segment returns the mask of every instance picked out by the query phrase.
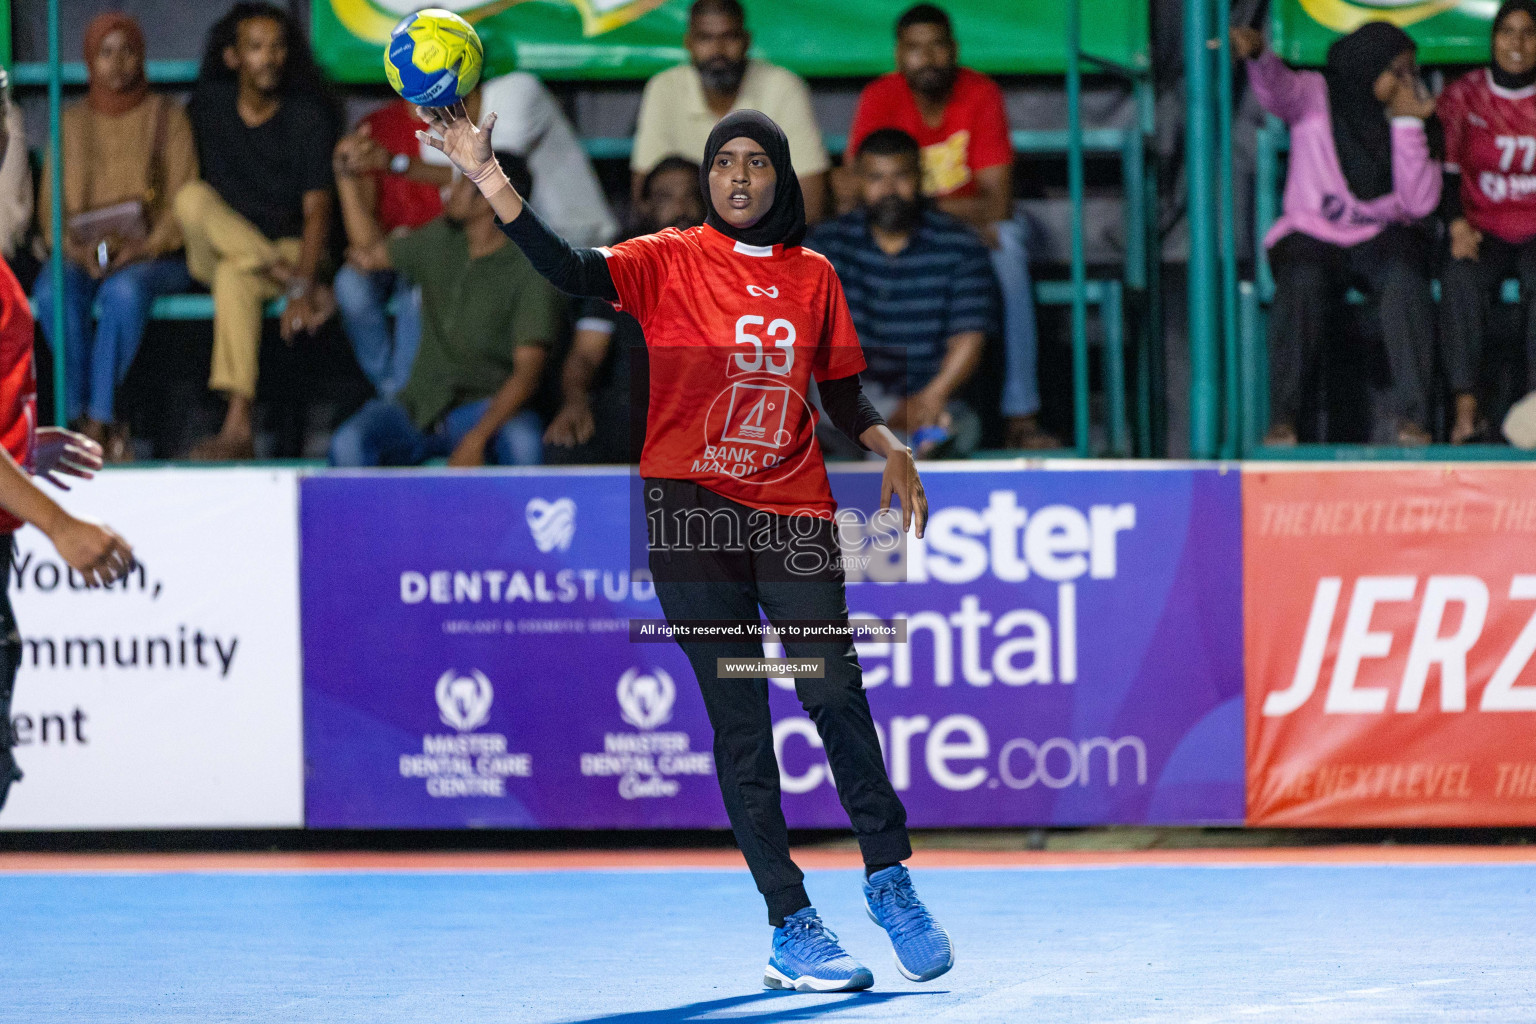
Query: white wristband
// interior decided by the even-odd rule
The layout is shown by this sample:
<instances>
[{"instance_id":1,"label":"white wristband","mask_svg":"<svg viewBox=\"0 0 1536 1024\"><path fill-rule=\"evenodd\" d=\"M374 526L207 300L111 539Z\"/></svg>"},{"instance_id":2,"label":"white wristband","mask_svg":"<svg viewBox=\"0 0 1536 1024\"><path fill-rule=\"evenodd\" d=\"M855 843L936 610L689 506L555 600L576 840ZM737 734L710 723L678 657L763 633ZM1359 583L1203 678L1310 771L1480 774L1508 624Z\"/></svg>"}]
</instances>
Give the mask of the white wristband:
<instances>
[{"instance_id":1,"label":"white wristband","mask_svg":"<svg viewBox=\"0 0 1536 1024\"><path fill-rule=\"evenodd\" d=\"M503 189L510 187L510 182L494 155L478 168L465 172L465 176L477 186L485 198L489 199Z\"/></svg>"}]
</instances>

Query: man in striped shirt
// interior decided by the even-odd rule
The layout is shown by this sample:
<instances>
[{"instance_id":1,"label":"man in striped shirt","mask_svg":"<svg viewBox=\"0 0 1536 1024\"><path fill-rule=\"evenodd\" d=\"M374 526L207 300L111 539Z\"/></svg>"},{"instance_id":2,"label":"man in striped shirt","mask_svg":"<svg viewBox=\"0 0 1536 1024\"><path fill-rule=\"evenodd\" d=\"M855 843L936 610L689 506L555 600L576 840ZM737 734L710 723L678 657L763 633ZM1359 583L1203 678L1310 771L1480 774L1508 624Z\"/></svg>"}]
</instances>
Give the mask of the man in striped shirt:
<instances>
[{"instance_id":1,"label":"man in striped shirt","mask_svg":"<svg viewBox=\"0 0 1536 1024\"><path fill-rule=\"evenodd\" d=\"M930 206L922 198L920 150L912 135L889 127L872 132L861 144L854 164L861 205L851 213L813 229L806 243L832 261L842 283L868 366L861 376L865 392L893 429L906 434L919 457L963 457L976 448L981 430L977 414L955 396L979 365L987 336L998 333L1000 316L998 289L987 248L963 222Z\"/></svg>"}]
</instances>

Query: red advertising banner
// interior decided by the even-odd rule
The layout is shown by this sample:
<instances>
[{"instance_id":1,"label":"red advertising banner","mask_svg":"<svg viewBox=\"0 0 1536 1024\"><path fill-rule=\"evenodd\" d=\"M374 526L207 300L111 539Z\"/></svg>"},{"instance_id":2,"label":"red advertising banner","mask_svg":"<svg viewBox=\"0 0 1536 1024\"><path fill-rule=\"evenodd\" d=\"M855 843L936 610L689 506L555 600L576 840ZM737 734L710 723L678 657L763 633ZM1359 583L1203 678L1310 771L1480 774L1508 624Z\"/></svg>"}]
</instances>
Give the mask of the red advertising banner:
<instances>
[{"instance_id":1,"label":"red advertising banner","mask_svg":"<svg viewBox=\"0 0 1536 1024\"><path fill-rule=\"evenodd\" d=\"M1536 824L1536 518L1536 466L1264 468L1243 473L1244 574L1248 824L1281 826L1458 826Z\"/></svg>"}]
</instances>

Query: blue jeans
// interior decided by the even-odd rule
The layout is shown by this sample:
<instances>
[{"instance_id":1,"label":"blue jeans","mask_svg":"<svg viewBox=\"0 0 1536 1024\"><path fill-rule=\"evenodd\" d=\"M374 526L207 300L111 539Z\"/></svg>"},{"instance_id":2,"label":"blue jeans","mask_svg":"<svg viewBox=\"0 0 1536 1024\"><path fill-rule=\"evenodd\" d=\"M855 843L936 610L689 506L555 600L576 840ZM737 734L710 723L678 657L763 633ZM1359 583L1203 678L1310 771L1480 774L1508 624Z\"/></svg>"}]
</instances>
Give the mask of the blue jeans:
<instances>
[{"instance_id":1,"label":"blue jeans","mask_svg":"<svg viewBox=\"0 0 1536 1024\"><path fill-rule=\"evenodd\" d=\"M1003 304L1006 371L1001 401L1002 414L1009 417L1030 415L1038 412L1040 404L1037 376L1037 329L1026 242L1027 224L1021 215L996 225L1000 244L990 252L994 269L999 282Z\"/></svg>"},{"instance_id":2,"label":"blue jeans","mask_svg":"<svg viewBox=\"0 0 1536 1024\"><path fill-rule=\"evenodd\" d=\"M177 258L133 263L97 282L81 268L66 261L64 276L65 359L68 419L73 422L86 412L94 419L108 423L114 419L115 391L127 372L140 345L155 297L187 290L191 283L184 260ZM34 284L34 296L44 333L55 353L59 348L53 334L52 276L46 265ZM99 300L101 315L91 335L92 305Z\"/></svg>"},{"instance_id":3,"label":"blue jeans","mask_svg":"<svg viewBox=\"0 0 1536 1024\"><path fill-rule=\"evenodd\" d=\"M368 274L349 265L337 272L334 283L335 295L344 329L351 343L358 364L381 398L392 399L408 380L420 340L421 324L421 291L402 275L387 271ZM394 331L391 336L386 308L391 296L396 302Z\"/></svg>"},{"instance_id":4,"label":"blue jeans","mask_svg":"<svg viewBox=\"0 0 1536 1024\"><path fill-rule=\"evenodd\" d=\"M391 400L373 399L339 427L333 435L329 451L330 465L340 467L410 466L449 455L481 418L489 404L489 398L452 408L436 431L426 432L416 426L402 406ZM496 465L539 465L542 460L542 422L536 413L527 409L512 418L499 429L490 444L486 459Z\"/></svg>"}]
</instances>

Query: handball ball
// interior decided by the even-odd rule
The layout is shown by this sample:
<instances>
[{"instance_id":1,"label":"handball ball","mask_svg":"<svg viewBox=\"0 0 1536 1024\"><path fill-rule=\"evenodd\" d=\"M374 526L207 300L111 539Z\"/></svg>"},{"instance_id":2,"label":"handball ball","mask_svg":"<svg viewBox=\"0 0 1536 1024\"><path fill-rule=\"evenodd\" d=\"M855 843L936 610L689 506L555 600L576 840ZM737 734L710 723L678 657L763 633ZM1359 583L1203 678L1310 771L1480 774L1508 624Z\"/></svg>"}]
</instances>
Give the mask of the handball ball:
<instances>
[{"instance_id":1,"label":"handball ball","mask_svg":"<svg viewBox=\"0 0 1536 1024\"><path fill-rule=\"evenodd\" d=\"M392 87L409 102L424 107L444 107L460 101L478 85L483 65L483 47L480 39L471 25L458 15L444 9L426 8L402 19L393 30L384 57L386 76Z\"/></svg>"}]
</instances>

